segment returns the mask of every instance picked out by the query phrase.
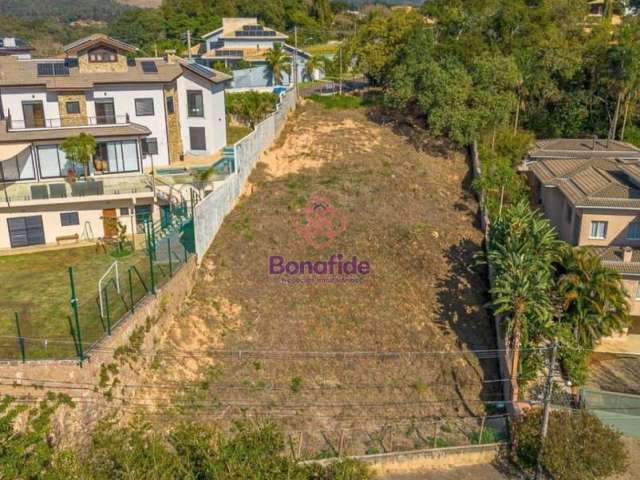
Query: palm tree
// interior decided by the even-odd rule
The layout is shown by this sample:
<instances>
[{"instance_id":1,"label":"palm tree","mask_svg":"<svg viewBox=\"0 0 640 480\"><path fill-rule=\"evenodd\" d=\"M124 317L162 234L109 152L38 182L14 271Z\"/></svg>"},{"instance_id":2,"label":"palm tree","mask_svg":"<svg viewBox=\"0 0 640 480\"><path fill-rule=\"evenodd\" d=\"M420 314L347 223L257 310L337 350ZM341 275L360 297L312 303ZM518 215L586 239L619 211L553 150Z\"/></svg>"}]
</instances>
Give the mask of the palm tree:
<instances>
[{"instance_id":1,"label":"palm tree","mask_svg":"<svg viewBox=\"0 0 640 480\"><path fill-rule=\"evenodd\" d=\"M320 55L313 55L306 61L304 69L304 73L309 80L313 80L313 75L316 70L323 70L325 66L326 58Z\"/></svg>"},{"instance_id":2,"label":"palm tree","mask_svg":"<svg viewBox=\"0 0 640 480\"><path fill-rule=\"evenodd\" d=\"M601 258L591 251L583 248L574 248L567 246L562 252L560 265L563 271L557 282L557 290L562 309L561 324L569 330L576 345L586 349L592 349L600 338L622 330L629 324L629 308L626 292L620 276L617 272L602 265Z\"/></svg>"},{"instance_id":3,"label":"palm tree","mask_svg":"<svg viewBox=\"0 0 640 480\"><path fill-rule=\"evenodd\" d=\"M487 259L493 273L493 285L491 291L491 304L496 314L502 316L505 323L505 337L511 356L511 375L512 387L516 387L519 374L522 347L539 343L553 328L554 310L550 295L553 284L553 263L558 257L559 244L554 230L550 223L538 213L531 210L525 200L516 205L508 207L500 218L496 219L492 229Z\"/></svg>"},{"instance_id":4,"label":"palm tree","mask_svg":"<svg viewBox=\"0 0 640 480\"><path fill-rule=\"evenodd\" d=\"M275 44L274 47L267 51L265 59L266 59L267 65L272 74L274 84L278 85L282 83L283 72L290 73L291 69L290 58L284 50L281 44Z\"/></svg>"}]
</instances>

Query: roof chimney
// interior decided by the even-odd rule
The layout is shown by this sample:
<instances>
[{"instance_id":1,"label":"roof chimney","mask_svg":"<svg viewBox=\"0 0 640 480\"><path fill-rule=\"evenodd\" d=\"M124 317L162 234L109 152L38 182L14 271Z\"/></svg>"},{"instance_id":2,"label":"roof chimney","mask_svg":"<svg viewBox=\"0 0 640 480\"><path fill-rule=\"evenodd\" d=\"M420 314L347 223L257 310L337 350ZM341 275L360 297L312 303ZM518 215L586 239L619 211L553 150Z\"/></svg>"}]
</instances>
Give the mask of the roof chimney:
<instances>
[{"instance_id":1,"label":"roof chimney","mask_svg":"<svg viewBox=\"0 0 640 480\"><path fill-rule=\"evenodd\" d=\"M633 252L632 248L627 246L623 248L623 261L624 263L628 263L632 261Z\"/></svg>"},{"instance_id":2,"label":"roof chimney","mask_svg":"<svg viewBox=\"0 0 640 480\"><path fill-rule=\"evenodd\" d=\"M176 54L176 50L174 49L172 50L165 50L164 53L164 60L169 64L175 64L178 58Z\"/></svg>"}]
</instances>

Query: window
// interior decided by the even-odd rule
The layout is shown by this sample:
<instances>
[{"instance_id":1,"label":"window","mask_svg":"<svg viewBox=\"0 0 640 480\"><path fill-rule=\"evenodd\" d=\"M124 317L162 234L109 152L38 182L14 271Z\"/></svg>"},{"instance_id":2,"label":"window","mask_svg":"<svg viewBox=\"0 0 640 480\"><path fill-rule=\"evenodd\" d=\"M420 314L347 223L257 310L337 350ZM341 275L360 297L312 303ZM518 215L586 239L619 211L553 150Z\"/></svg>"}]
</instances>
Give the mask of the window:
<instances>
[{"instance_id":1,"label":"window","mask_svg":"<svg viewBox=\"0 0 640 480\"><path fill-rule=\"evenodd\" d=\"M189 127L190 140L190 144L191 150L206 150L206 144L205 127Z\"/></svg>"},{"instance_id":2,"label":"window","mask_svg":"<svg viewBox=\"0 0 640 480\"><path fill-rule=\"evenodd\" d=\"M79 101L70 101L66 102L66 110L67 114L79 114L80 112L80 105Z\"/></svg>"},{"instance_id":3,"label":"window","mask_svg":"<svg viewBox=\"0 0 640 480\"><path fill-rule=\"evenodd\" d=\"M45 239L42 218L42 216L32 216L28 217L19 217L7 219L10 242L12 248L43 244L45 243Z\"/></svg>"},{"instance_id":4,"label":"window","mask_svg":"<svg viewBox=\"0 0 640 480\"><path fill-rule=\"evenodd\" d=\"M571 205L567 204L566 207L566 219L567 223L571 223L572 222L573 212Z\"/></svg>"},{"instance_id":5,"label":"window","mask_svg":"<svg viewBox=\"0 0 640 480\"><path fill-rule=\"evenodd\" d=\"M591 224L590 239L605 239L607 232L608 222L604 221L592 221Z\"/></svg>"},{"instance_id":6,"label":"window","mask_svg":"<svg viewBox=\"0 0 640 480\"><path fill-rule=\"evenodd\" d=\"M637 221L637 220L630 223L627 230L627 239L632 240L640 240L640 221Z\"/></svg>"},{"instance_id":7,"label":"window","mask_svg":"<svg viewBox=\"0 0 640 480\"><path fill-rule=\"evenodd\" d=\"M129 207L123 207L121 208L120 209L120 215L123 216L129 216L130 214Z\"/></svg>"},{"instance_id":8,"label":"window","mask_svg":"<svg viewBox=\"0 0 640 480\"><path fill-rule=\"evenodd\" d=\"M32 159L32 153L31 148L29 148L12 159L10 159L0 162L0 181L35 180L35 171Z\"/></svg>"},{"instance_id":9,"label":"window","mask_svg":"<svg viewBox=\"0 0 640 480\"><path fill-rule=\"evenodd\" d=\"M107 163L101 171L104 173L115 173L134 172L139 171L138 153L137 142L134 140L98 142L96 148L96 161L102 163Z\"/></svg>"},{"instance_id":10,"label":"window","mask_svg":"<svg viewBox=\"0 0 640 480\"><path fill-rule=\"evenodd\" d=\"M74 164L66 159L66 154L56 145L41 145L37 147L38 161L41 178L53 178L66 176L68 171L73 170L79 175L82 175L84 171L84 167L78 164Z\"/></svg>"},{"instance_id":11,"label":"window","mask_svg":"<svg viewBox=\"0 0 640 480\"><path fill-rule=\"evenodd\" d=\"M158 155L158 143L156 138L148 138L142 140L141 145L142 154L145 156L150 155Z\"/></svg>"},{"instance_id":12,"label":"window","mask_svg":"<svg viewBox=\"0 0 640 480\"><path fill-rule=\"evenodd\" d=\"M136 205L135 210L136 224L139 225L146 223L148 221L152 221L152 209L151 205ZM140 226L138 230L140 233Z\"/></svg>"},{"instance_id":13,"label":"window","mask_svg":"<svg viewBox=\"0 0 640 480\"><path fill-rule=\"evenodd\" d=\"M116 122L115 110L114 101L112 98L104 98L95 100L96 122L98 124L115 124Z\"/></svg>"},{"instance_id":14,"label":"window","mask_svg":"<svg viewBox=\"0 0 640 480\"><path fill-rule=\"evenodd\" d=\"M80 224L79 219L79 213L77 212L67 212L63 213L60 213L61 225L62 226L69 226L78 225Z\"/></svg>"},{"instance_id":15,"label":"window","mask_svg":"<svg viewBox=\"0 0 640 480\"><path fill-rule=\"evenodd\" d=\"M104 48L104 47L89 51L88 56L90 62L95 63L106 63L117 62L117 55L116 51L109 48Z\"/></svg>"},{"instance_id":16,"label":"window","mask_svg":"<svg viewBox=\"0 0 640 480\"><path fill-rule=\"evenodd\" d=\"M174 112L174 100L172 96L168 96L170 97L167 97L167 111L169 114L173 114Z\"/></svg>"},{"instance_id":17,"label":"window","mask_svg":"<svg viewBox=\"0 0 640 480\"><path fill-rule=\"evenodd\" d=\"M43 102L41 101L23 101L22 104L24 123L24 128L44 128L46 123L44 111Z\"/></svg>"},{"instance_id":18,"label":"window","mask_svg":"<svg viewBox=\"0 0 640 480\"><path fill-rule=\"evenodd\" d=\"M188 107L188 117L204 117L203 95L201 91L187 91Z\"/></svg>"},{"instance_id":19,"label":"window","mask_svg":"<svg viewBox=\"0 0 640 480\"><path fill-rule=\"evenodd\" d=\"M137 116L154 116L154 104L152 98L145 98L143 99L135 99L135 110Z\"/></svg>"}]
</instances>

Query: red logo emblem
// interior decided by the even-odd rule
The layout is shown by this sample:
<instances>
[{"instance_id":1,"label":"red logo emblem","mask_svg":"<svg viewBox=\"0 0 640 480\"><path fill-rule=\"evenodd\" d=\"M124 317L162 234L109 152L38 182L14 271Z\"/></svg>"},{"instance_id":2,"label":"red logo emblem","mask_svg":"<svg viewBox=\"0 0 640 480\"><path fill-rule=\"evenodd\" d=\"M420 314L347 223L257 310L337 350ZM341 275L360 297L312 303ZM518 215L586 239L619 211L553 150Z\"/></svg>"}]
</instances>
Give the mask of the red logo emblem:
<instances>
[{"instance_id":1,"label":"red logo emblem","mask_svg":"<svg viewBox=\"0 0 640 480\"><path fill-rule=\"evenodd\" d=\"M303 211L304 218L300 224L296 226L296 230L306 243L317 249L322 249L328 247L333 241L336 238L346 230L347 226L347 221L345 215L340 211L335 209L327 199L322 197L313 197L308 202Z\"/></svg>"}]
</instances>

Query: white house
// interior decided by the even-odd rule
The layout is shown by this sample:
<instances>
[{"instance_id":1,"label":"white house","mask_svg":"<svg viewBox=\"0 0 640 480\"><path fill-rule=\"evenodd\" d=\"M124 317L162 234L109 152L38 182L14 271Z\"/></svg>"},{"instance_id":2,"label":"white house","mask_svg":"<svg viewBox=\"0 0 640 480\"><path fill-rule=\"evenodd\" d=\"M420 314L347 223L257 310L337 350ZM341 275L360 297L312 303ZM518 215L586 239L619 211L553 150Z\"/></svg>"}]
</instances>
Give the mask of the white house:
<instances>
[{"instance_id":1,"label":"white house","mask_svg":"<svg viewBox=\"0 0 640 480\"><path fill-rule=\"evenodd\" d=\"M0 37L0 56L14 56L23 59L27 59L31 58L31 53L34 49L28 43L23 40L19 38L11 37Z\"/></svg>"},{"instance_id":2,"label":"white house","mask_svg":"<svg viewBox=\"0 0 640 480\"><path fill-rule=\"evenodd\" d=\"M198 55L198 61L205 65L212 66L220 62L233 69L234 73L233 87L240 88L273 86L273 77L267 66L265 59L267 52L279 44L289 56L291 67L295 62L297 69L297 81L316 80L323 78L323 72L317 69L310 74L306 70L306 64L311 55L286 43L288 35L267 27L260 25L256 17L247 18L223 18L223 26L202 36L203 43L199 46ZM284 73L283 78L283 84L287 85L296 80L295 76ZM244 65L246 68L237 68Z\"/></svg>"},{"instance_id":3,"label":"white house","mask_svg":"<svg viewBox=\"0 0 640 480\"><path fill-rule=\"evenodd\" d=\"M158 206L162 204L148 174L154 168L179 164L185 155L212 155L226 145L224 90L230 80L229 76L170 55L164 58L133 58L137 48L99 33L64 46L64 58L36 60L0 57L0 249L56 242L60 237L81 236L101 237L113 235L104 219L148 215L159 216ZM82 133L91 134L97 140L97 151L89 167L90 178L83 179L84 167L70 162L58 146L66 139Z\"/></svg>"}]
</instances>

